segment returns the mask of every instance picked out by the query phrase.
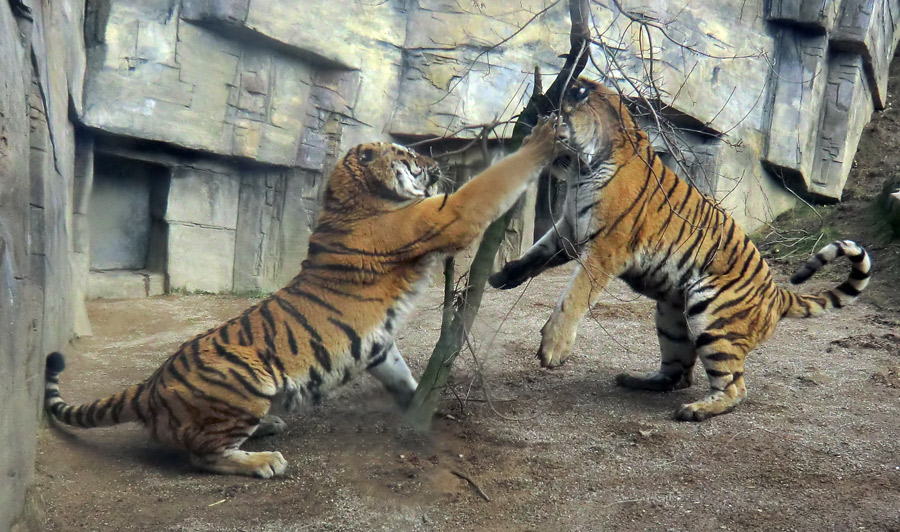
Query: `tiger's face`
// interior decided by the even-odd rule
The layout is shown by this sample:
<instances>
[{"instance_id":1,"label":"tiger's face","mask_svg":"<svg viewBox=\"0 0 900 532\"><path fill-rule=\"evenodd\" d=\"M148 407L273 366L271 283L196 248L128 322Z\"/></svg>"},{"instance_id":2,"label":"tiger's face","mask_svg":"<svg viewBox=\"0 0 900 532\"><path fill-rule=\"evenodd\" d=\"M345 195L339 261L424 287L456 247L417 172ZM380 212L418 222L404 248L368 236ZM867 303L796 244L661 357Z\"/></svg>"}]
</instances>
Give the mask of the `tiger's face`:
<instances>
[{"instance_id":1,"label":"tiger's face","mask_svg":"<svg viewBox=\"0 0 900 532\"><path fill-rule=\"evenodd\" d=\"M350 149L337 166L347 171L343 177L353 181L367 192L386 200L400 202L432 196L437 193L440 174L437 163L432 159L396 144L381 142L362 144ZM332 179L339 178L336 172Z\"/></svg>"},{"instance_id":2,"label":"tiger's face","mask_svg":"<svg viewBox=\"0 0 900 532\"><path fill-rule=\"evenodd\" d=\"M606 159L611 155L617 140L623 137L623 131L636 127L619 94L601 84L581 78L574 81L564 94L561 107L562 117L568 131L567 144L572 155L576 156L582 165L589 167L592 161L599 158Z\"/></svg>"}]
</instances>

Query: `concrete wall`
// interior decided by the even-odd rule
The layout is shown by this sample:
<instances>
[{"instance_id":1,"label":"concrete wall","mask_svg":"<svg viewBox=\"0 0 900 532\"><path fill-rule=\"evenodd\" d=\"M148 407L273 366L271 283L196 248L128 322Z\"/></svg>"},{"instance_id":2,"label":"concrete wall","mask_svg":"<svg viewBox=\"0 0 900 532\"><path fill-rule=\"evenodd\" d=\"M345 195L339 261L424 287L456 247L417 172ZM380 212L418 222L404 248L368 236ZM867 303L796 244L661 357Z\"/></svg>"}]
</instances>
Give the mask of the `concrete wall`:
<instances>
[{"instance_id":1,"label":"concrete wall","mask_svg":"<svg viewBox=\"0 0 900 532\"><path fill-rule=\"evenodd\" d=\"M39 418L44 356L50 350L62 348L71 336L75 303L72 288L72 187L74 179L74 129L68 118L70 101L79 101L84 62L80 36L82 9L78 2L62 0L52 5L39 2L0 2L0 116L0 325L0 455L0 530L9 530L15 523L24 524L23 510L33 467L36 431Z\"/></svg>"}]
</instances>

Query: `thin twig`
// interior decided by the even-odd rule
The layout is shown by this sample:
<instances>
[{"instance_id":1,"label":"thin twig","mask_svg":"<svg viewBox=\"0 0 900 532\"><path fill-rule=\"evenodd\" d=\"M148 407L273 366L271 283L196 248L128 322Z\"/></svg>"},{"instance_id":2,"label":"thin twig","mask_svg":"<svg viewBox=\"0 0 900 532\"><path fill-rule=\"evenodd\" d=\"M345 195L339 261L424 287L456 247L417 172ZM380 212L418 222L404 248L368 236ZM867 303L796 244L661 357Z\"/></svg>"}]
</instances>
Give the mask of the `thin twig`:
<instances>
[{"instance_id":1,"label":"thin twig","mask_svg":"<svg viewBox=\"0 0 900 532\"><path fill-rule=\"evenodd\" d=\"M486 502L491 502L490 498L476 482L469 476L463 472L455 469L451 470L451 472L454 475L468 482Z\"/></svg>"}]
</instances>

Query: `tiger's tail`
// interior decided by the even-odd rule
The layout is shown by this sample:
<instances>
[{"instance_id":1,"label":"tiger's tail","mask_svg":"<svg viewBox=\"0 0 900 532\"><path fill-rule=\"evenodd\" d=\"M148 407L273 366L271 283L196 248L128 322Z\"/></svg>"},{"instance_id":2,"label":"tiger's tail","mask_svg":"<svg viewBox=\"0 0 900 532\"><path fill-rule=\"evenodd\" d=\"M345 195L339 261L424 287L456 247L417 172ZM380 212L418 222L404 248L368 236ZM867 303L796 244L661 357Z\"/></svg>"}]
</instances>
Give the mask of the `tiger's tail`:
<instances>
[{"instance_id":1,"label":"tiger's tail","mask_svg":"<svg viewBox=\"0 0 900 532\"><path fill-rule=\"evenodd\" d=\"M797 294L786 290L782 291L785 298L785 307L781 315L788 317L806 317L815 316L833 308L840 308L853 302L867 286L870 277L871 261L867 252L853 241L845 240L830 243L813 255L790 279L792 284L803 283L824 266L838 257L845 256L850 260L852 269L848 278L837 287L812 295Z\"/></svg>"},{"instance_id":2,"label":"tiger's tail","mask_svg":"<svg viewBox=\"0 0 900 532\"><path fill-rule=\"evenodd\" d=\"M145 384L138 384L131 386L120 392L92 402L79 405L69 405L61 398L58 383L59 374L65 369L65 361L63 355L58 352L54 352L46 357L45 390L44 406L48 413L55 419L67 425L84 428L107 426L128 422L142 420L138 409L139 395Z\"/></svg>"}]
</instances>

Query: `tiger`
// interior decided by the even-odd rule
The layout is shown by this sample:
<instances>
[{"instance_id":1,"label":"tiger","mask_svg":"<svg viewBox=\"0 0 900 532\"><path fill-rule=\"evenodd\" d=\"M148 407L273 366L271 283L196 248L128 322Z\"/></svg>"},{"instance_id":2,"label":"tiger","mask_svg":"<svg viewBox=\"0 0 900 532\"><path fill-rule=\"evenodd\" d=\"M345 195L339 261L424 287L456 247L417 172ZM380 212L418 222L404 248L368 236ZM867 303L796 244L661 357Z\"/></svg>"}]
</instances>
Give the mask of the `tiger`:
<instances>
[{"instance_id":1,"label":"tiger","mask_svg":"<svg viewBox=\"0 0 900 532\"><path fill-rule=\"evenodd\" d=\"M700 421L732 411L747 395L743 364L747 353L772 336L778 322L784 317L808 317L852 303L869 282L871 261L866 251L852 240L834 241L815 253L790 280L794 284L802 283L826 264L843 255L852 263L849 278L835 288L813 295L800 295L776 286L769 266L748 236L726 211L663 163L651 145L647 133L638 126L619 93L596 82L579 77L564 91L560 106L567 146L550 168L566 178L566 194L561 215L553 227L519 258L511 261L488 279L493 288L511 289L546 270L578 258L574 273L542 330L538 356L543 367L553 368L564 363L571 351L579 323L613 277L619 277L635 291L656 301L655 322L662 363L657 371L620 373L615 383L626 388L656 391L680 390L694 384L694 366L699 357L709 381L710 394L697 401L681 405L674 414L678 421Z\"/></svg>"},{"instance_id":2,"label":"tiger","mask_svg":"<svg viewBox=\"0 0 900 532\"><path fill-rule=\"evenodd\" d=\"M298 275L285 286L233 318L186 341L149 378L105 398L76 406L67 404L59 394L59 376L65 366L64 356L57 351L46 356L45 408L52 420L83 429L136 421L146 427L156 441L188 452L192 466L209 472L269 478L284 475L288 464L280 452L245 452L239 448L248 438L282 432L286 423L272 412L294 411L300 405L319 402L326 393L347 382L365 370L380 381L402 407L408 405L418 385L393 340L443 258L468 247L490 223L508 210L554 156L558 126L553 119L543 119L524 140L520 148L487 168L453 193L438 194L439 170L435 160L393 143L368 143L351 148L338 162L329 178L319 216Z\"/></svg>"}]
</instances>

